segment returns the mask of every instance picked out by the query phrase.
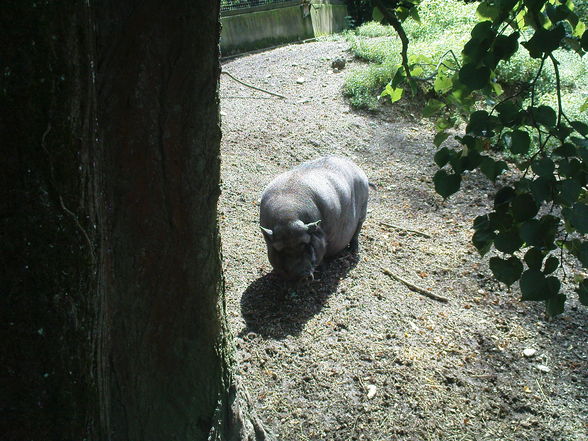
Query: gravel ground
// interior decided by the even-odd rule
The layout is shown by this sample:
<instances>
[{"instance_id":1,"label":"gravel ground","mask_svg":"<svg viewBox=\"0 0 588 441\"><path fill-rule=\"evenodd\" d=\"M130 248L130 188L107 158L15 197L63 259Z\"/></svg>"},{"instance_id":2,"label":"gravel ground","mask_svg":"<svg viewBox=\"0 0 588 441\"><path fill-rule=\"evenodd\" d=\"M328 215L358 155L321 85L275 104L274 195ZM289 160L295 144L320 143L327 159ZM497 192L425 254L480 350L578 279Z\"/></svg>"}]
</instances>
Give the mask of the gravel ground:
<instances>
[{"instance_id":1,"label":"gravel ground","mask_svg":"<svg viewBox=\"0 0 588 441\"><path fill-rule=\"evenodd\" d=\"M445 203L434 193L431 178L434 173L431 124L416 117L406 104L371 114L352 111L341 92L345 73L356 66L345 41L331 40L283 47L223 62L223 70L247 83L285 95L285 100L242 86L226 75L221 76L222 156L222 192L220 208L228 314L236 339L241 375L262 420L282 440L588 440L588 381L587 310L578 304L571 286L563 285L573 299L564 314L551 322L545 319L542 304L520 303L518 289L508 291L492 279L486 260L481 260L470 242L472 220L488 208L496 189L476 172L465 177L461 192ZM329 263L319 279L304 288L290 289L272 275L258 223L258 197L272 177L298 163L327 154L345 155L357 162L375 184L357 255L346 252ZM389 274L449 300L445 304L412 290ZM330 61L340 55L348 59L346 68L335 74Z\"/></svg>"}]
</instances>

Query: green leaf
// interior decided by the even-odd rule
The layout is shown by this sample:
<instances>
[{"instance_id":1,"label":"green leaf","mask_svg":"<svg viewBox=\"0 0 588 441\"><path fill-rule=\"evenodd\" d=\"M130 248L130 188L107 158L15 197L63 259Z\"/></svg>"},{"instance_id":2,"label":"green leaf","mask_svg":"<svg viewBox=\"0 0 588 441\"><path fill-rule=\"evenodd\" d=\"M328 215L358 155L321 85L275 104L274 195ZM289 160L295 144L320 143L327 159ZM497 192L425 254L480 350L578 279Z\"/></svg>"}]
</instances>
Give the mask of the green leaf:
<instances>
[{"instance_id":1,"label":"green leaf","mask_svg":"<svg viewBox=\"0 0 588 441\"><path fill-rule=\"evenodd\" d=\"M546 278L547 286L551 296L554 296L558 294L561 288L561 284L560 280L556 277L555 276L551 276Z\"/></svg>"},{"instance_id":2,"label":"green leaf","mask_svg":"<svg viewBox=\"0 0 588 441\"><path fill-rule=\"evenodd\" d=\"M469 135L476 136L489 137L493 136L493 130L496 126L497 118L493 116L490 116L488 112L484 110L479 110L471 113L469 121L466 127L466 131Z\"/></svg>"},{"instance_id":3,"label":"green leaf","mask_svg":"<svg viewBox=\"0 0 588 441\"><path fill-rule=\"evenodd\" d=\"M449 174L444 170L440 170L434 175L433 180L436 192L445 199L446 199L453 194L459 190L461 182L461 175L457 174Z\"/></svg>"},{"instance_id":4,"label":"green leaf","mask_svg":"<svg viewBox=\"0 0 588 441\"><path fill-rule=\"evenodd\" d=\"M555 248L555 238L560 221L560 219L554 216L546 215L539 220L535 219L531 219L523 223L520 227L520 235L524 242L528 245L550 250Z\"/></svg>"},{"instance_id":5,"label":"green leaf","mask_svg":"<svg viewBox=\"0 0 588 441\"><path fill-rule=\"evenodd\" d=\"M482 160L482 155L478 151L474 149L464 148L459 155L457 155L450 160L450 164L456 173L461 174L465 170L473 170L479 166Z\"/></svg>"},{"instance_id":6,"label":"green leaf","mask_svg":"<svg viewBox=\"0 0 588 441\"><path fill-rule=\"evenodd\" d=\"M574 289L578 294L580 303L585 306L588 306L588 279L583 279L579 284L578 288Z\"/></svg>"},{"instance_id":7,"label":"green leaf","mask_svg":"<svg viewBox=\"0 0 588 441\"><path fill-rule=\"evenodd\" d=\"M372 13L372 17L373 21L380 22L382 22L384 18L384 15L378 7L374 7Z\"/></svg>"},{"instance_id":8,"label":"green leaf","mask_svg":"<svg viewBox=\"0 0 588 441\"><path fill-rule=\"evenodd\" d=\"M418 13L418 9L416 6L412 6L409 11L409 15L418 23L421 24L421 20L419 15Z\"/></svg>"},{"instance_id":9,"label":"green leaf","mask_svg":"<svg viewBox=\"0 0 588 441\"><path fill-rule=\"evenodd\" d=\"M399 7L397 7L394 11L399 21L403 22L409 15L409 11L408 8L401 6Z\"/></svg>"},{"instance_id":10,"label":"green leaf","mask_svg":"<svg viewBox=\"0 0 588 441\"><path fill-rule=\"evenodd\" d=\"M588 268L588 242L582 242L576 239L573 246L571 251L574 256L576 256L584 268Z\"/></svg>"},{"instance_id":11,"label":"green leaf","mask_svg":"<svg viewBox=\"0 0 588 441\"><path fill-rule=\"evenodd\" d=\"M584 136L588 136L588 125L580 121L572 121L570 124L577 132Z\"/></svg>"},{"instance_id":12,"label":"green leaf","mask_svg":"<svg viewBox=\"0 0 588 441\"><path fill-rule=\"evenodd\" d=\"M497 96L498 96L502 95L504 91L502 87L499 82L493 81L492 80L491 85L492 89Z\"/></svg>"},{"instance_id":13,"label":"green leaf","mask_svg":"<svg viewBox=\"0 0 588 441\"><path fill-rule=\"evenodd\" d=\"M509 169L505 161L496 161L491 158L487 156L483 156L483 158L480 164L480 169L484 175L493 181L495 181L498 176L504 171Z\"/></svg>"},{"instance_id":14,"label":"green leaf","mask_svg":"<svg viewBox=\"0 0 588 441\"><path fill-rule=\"evenodd\" d=\"M441 168L448 163L452 156L454 152L446 147L444 147L439 150L435 153L434 159L435 163Z\"/></svg>"},{"instance_id":15,"label":"green leaf","mask_svg":"<svg viewBox=\"0 0 588 441\"><path fill-rule=\"evenodd\" d=\"M542 300L546 300L550 297L550 293L545 276L541 271L534 269L530 269L523 272L519 282L519 284L522 294L522 299L535 301Z\"/></svg>"},{"instance_id":16,"label":"green leaf","mask_svg":"<svg viewBox=\"0 0 588 441\"><path fill-rule=\"evenodd\" d=\"M550 3L548 3L545 10L548 16L552 23L556 23L567 18L567 14L571 12L567 7L561 5L557 7Z\"/></svg>"},{"instance_id":17,"label":"green leaf","mask_svg":"<svg viewBox=\"0 0 588 441\"><path fill-rule=\"evenodd\" d=\"M494 232L485 230L481 230L475 232L472 237L472 242L478 251L481 256L483 256L489 251L494 240L495 236Z\"/></svg>"},{"instance_id":18,"label":"green leaf","mask_svg":"<svg viewBox=\"0 0 588 441\"><path fill-rule=\"evenodd\" d=\"M540 270L543 262L544 256L543 252L539 248L531 247L525 254L524 258L525 262L530 269L536 270Z\"/></svg>"},{"instance_id":19,"label":"green leaf","mask_svg":"<svg viewBox=\"0 0 588 441\"><path fill-rule=\"evenodd\" d=\"M399 101L403 95L404 89L400 88L394 88L389 84L387 84L385 89L382 93L381 95L382 97L387 96L389 96L392 103Z\"/></svg>"},{"instance_id":20,"label":"green leaf","mask_svg":"<svg viewBox=\"0 0 588 441\"><path fill-rule=\"evenodd\" d=\"M446 75L441 72L439 72L436 77L433 87L435 91L439 94L443 94L452 88L453 82L452 78Z\"/></svg>"},{"instance_id":21,"label":"green leaf","mask_svg":"<svg viewBox=\"0 0 588 441\"><path fill-rule=\"evenodd\" d=\"M530 188L534 198L539 202L552 200L553 188L555 180L542 177L539 177L530 184Z\"/></svg>"},{"instance_id":22,"label":"green leaf","mask_svg":"<svg viewBox=\"0 0 588 441\"><path fill-rule=\"evenodd\" d=\"M459 70L459 79L462 83L468 87L473 90L481 89L485 87L489 84L491 72L489 68L485 66L477 67L473 64L466 64Z\"/></svg>"},{"instance_id":23,"label":"green leaf","mask_svg":"<svg viewBox=\"0 0 588 441\"><path fill-rule=\"evenodd\" d=\"M470 34L474 39L482 40L493 39L496 33L492 28L492 22L488 20L484 20L486 21L481 21L474 26ZM488 3L487 1L483 3Z\"/></svg>"},{"instance_id":24,"label":"green leaf","mask_svg":"<svg viewBox=\"0 0 588 441\"><path fill-rule=\"evenodd\" d=\"M509 36L499 35L494 42L494 54L498 60L503 60L507 61L513 54L517 52L519 46L518 41L520 34L517 32L515 32Z\"/></svg>"},{"instance_id":25,"label":"green leaf","mask_svg":"<svg viewBox=\"0 0 588 441\"><path fill-rule=\"evenodd\" d=\"M490 46L489 42L485 42L484 40L477 38L473 38L464 45L462 52L462 59L464 63L470 63L474 65L478 65L479 63L487 53Z\"/></svg>"},{"instance_id":26,"label":"green leaf","mask_svg":"<svg viewBox=\"0 0 588 441\"><path fill-rule=\"evenodd\" d=\"M575 203L571 211L569 219L568 219L572 225L579 233L584 234L588 233L588 206L582 203Z\"/></svg>"},{"instance_id":27,"label":"green leaf","mask_svg":"<svg viewBox=\"0 0 588 441\"><path fill-rule=\"evenodd\" d=\"M558 161L558 175L572 178L577 179L582 172L582 164L579 160L575 158L569 159L563 159Z\"/></svg>"},{"instance_id":28,"label":"green leaf","mask_svg":"<svg viewBox=\"0 0 588 441\"><path fill-rule=\"evenodd\" d=\"M549 157L545 157L538 160L533 161L531 165L532 170L539 176L547 178L552 177L555 169L555 164Z\"/></svg>"},{"instance_id":29,"label":"green leaf","mask_svg":"<svg viewBox=\"0 0 588 441\"><path fill-rule=\"evenodd\" d=\"M529 51L529 55L533 58L541 58L544 54L548 55L560 46L560 42L565 36L565 29L563 25L559 24L558 25L549 30L547 30L541 27L537 29L530 40L521 44Z\"/></svg>"},{"instance_id":30,"label":"green leaf","mask_svg":"<svg viewBox=\"0 0 588 441\"><path fill-rule=\"evenodd\" d=\"M513 230L509 231L501 232L494 238L494 245L497 250L507 254L512 254L519 249L523 245L523 241L520 237L517 231Z\"/></svg>"},{"instance_id":31,"label":"green leaf","mask_svg":"<svg viewBox=\"0 0 588 441\"><path fill-rule=\"evenodd\" d=\"M553 153L558 156L565 157L574 156L576 153L576 148L573 144L569 143L563 143L562 145L555 149L554 149Z\"/></svg>"},{"instance_id":32,"label":"green leaf","mask_svg":"<svg viewBox=\"0 0 588 441\"><path fill-rule=\"evenodd\" d=\"M545 263L544 274L550 274L554 272L558 268L560 263L558 258L554 256L550 256L546 261Z\"/></svg>"},{"instance_id":33,"label":"green leaf","mask_svg":"<svg viewBox=\"0 0 588 441\"><path fill-rule=\"evenodd\" d=\"M523 155L528 153L530 146L530 138L529 134L525 131L519 130L514 130L508 134L506 134L510 136L510 144L509 148L513 154L519 154Z\"/></svg>"},{"instance_id":34,"label":"green leaf","mask_svg":"<svg viewBox=\"0 0 588 441\"><path fill-rule=\"evenodd\" d=\"M584 111L588 110L588 97L580 107L579 110L580 112L584 112ZM588 31L586 31L584 35L584 36L588 35ZM587 50L588 52L588 49L584 49Z\"/></svg>"},{"instance_id":35,"label":"green leaf","mask_svg":"<svg viewBox=\"0 0 588 441\"><path fill-rule=\"evenodd\" d=\"M504 101L496 106L496 110L498 111L500 122L507 127L520 123L521 117L521 110L519 106L511 101Z\"/></svg>"},{"instance_id":36,"label":"green leaf","mask_svg":"<svg viewBox=\"0 0 588 441\"><path fill-rule=\"evenodd\" d=\"M558 186L560 191L559 195L559 199L563 205L572 206L577 200L580 195L582 189L580 185L576 180L572 179L565 179L567 180L559 181Z\"/></svg>"},{"instance_id":37,"label":"green leaf","mask_svg":"<svg viewBox=\"0 0 588 441\"><path fill-rule=\"evenodd\" d=\"M530 110L535 121L547 127L555 127L557 120L557 115L554 109L548 106L543 105L538 107L531 107Z\"/></svg>"},{"instance_id":38,"label":"green leaf","mask_svg":"<svg viewBox=\"0 0 588 441\"><path fill-rule=\"evenodd\" d=\"M554 317L564 312L564 308L565 302L567 297L563 294L557 294L547 299L546 303L546 307L547 313L549 317ZM560 283L558 279L554 279L559 283Z\"/></svg>"},{"instance_id":39,"label":"green leaf","mask_svg":"<svg viewBox=\"0 0 588 441\"><path fill-rule=\"evenodd\" d=\"M477 217L476 217L473 223L473 228L475 231L490 230L491 226L488 215L481 215Z\"/></svg>"},{"instance_id":40,"label":"green leaf","mask_svg":"<svg viewBox=\"0 0 588 441\"><path fill-rule=\"evenodd\" d=\"M494 209L497 210L504 206L508 206L509 202L516 196L515 190L511 187L507 186L499 190L495 196L494 201Z\"/></svg>"},{"instance_id":41,"label":"green leaf","mask_svg":"<svg viewBox=\"0 0 588 441\"><path fill-rule=\"evenodd\" d=\"M578 21L573 30L573 37L577 37L578 39L579 48L581 49L582 48L582 44L581 39L582 36L586 30L586 26L582 21Z\"/></svg>"},{"instance_id":42,"label":"green leaf","mask_svg":"<svg viewBox=\"0 0 588 441\"><path fill-rule=\"evenodd\" d=\"M424 74L424 70L421 66L417 65L410 67L410 71L412 76L417 78L423 75Z\"/></svg>"},{"instance_id":43,"label":"green leaf","mask_svg":"<svg viewBox=\"0 0 588 441\"><path fill-rule=\"evenodd\" d=\"M498 257L492 257L489 261L490 268L495 278L501 282L505 283L507 286L511 286L515 282L520 279L523 269L523 265L518 258L513 256L505 260Z\"/></svg>"},{"instance_id":44,"label":"green leaf","mask_svg":"<svg viewBox=\"0 0 588 441\"><path fill-rule=\"evenodd\" d=\"M436 147L439 147L450 135L449 133L442 131L440 132L439 132L435 135L433 143L434 143Z\"/></svg>"},{"instance_id":45,"label":"green leaf","mask_svg":"<svg viewBox=\"0 0 588 441\"><path fill-rule=\"evenodd\" d=\"M580 42L582 46L582 48L586 51L588 51L588 30L585 30L582 35ZM588 103L588 100L587 101Z\"/></svg>"},{"instance_id":46,"label":"green leaf","mask_svg":"<svg viewBox=\"0 0 588 441\"><path fill-rule=\"evenodd\" d=\"M543 7L546 2L546 0L525 0L525 5L528 9L530 11L535 12L539 12Z\"/></svg>"},{"instance_id":47,"label":"green leaf","mask_svg":"<svg viewBox=\"0 0 588 441\"><path fill-rule=\"evenodd\" d=\"M435 126L438 131L442 131L455 126L456 120L455 118L451 118L441 117L442 118L438 118L435 122Z\"/></svg>"},{"instance_id":48,"label":"green leaf","mask_svg":"<svg viewBox=\"0 0 588 441\"><path fill-rule=\"evenodd\" d=\"M489 18L493 20L497 18L499 14L499 10L497 6L487 1L485 1L480 3L480 4L476 10L477 15L482 19Z\"/></svg>"},{"instance_id":49,"label":"green leaf","mask_svg":"<svg viewBox=\"0 0 588 441\"><path fill-rule=\"evenodd\" d=\"M560 124L555 125L557 126L553 128L548 132L557 138L562 142L572 133L574 132L573 128L570 127L560 123Z\"/></svg>"},{"instance_id":50,"label":"green leaf","mask_svg":"<svg viewBox=\"0 0 588 441\"><path fill-rule=\"evenodd\" d=\"M570 138L573 143L580 147L583 147L584 149L588 149L588 139L581 138L573 136L570 137Z\"/></svg>"},{"instance_id":51,"label":"green leaf","mask_svg":"<svg viewBox=\"0 0 588 441\"><path fill-rule=\"evenodd\" d=\"M425 106L422 113L424 117L430 117L436 114L442 109L446 106L446 104L438 100L434 99L430 99Z\"/></svg>"},{"instance_id":52,"label":"green leaf","mask_svg":"<svg viewBox=\"0 0 588 441\"><path fill-rule=\"evenodd\" d=\"M525 193L518 195L512 200L511 205L512 212L515 220L518 221L522 221L527 220L532 218L538 213L539 207L532 195L528 193Z\"/></svg>"},{"instance_id":53,"label":"green leaf","mask_svg":"<svg viewBox=\"0 0 588 441\"><path fill-rule=\"evenodd\" d=\"M490 224L493 226L493 229L508 230L512 228L514 223L513 217L509 214L505 212L493 212L488 215Z\"/></svg>"},{"instance_id":54,"label":"green leaf","mask_svg":"<svg viewBox=\"0 0 588 441\"><path fill-rule=\"evenodd\" d=\"M400 65L399 65L395 67L396 70L394 74L390 83L390 84L393 89L398 87L399 85L404 84L406 80L406 76L404 68Z\"/></svg>"}]
</instances>

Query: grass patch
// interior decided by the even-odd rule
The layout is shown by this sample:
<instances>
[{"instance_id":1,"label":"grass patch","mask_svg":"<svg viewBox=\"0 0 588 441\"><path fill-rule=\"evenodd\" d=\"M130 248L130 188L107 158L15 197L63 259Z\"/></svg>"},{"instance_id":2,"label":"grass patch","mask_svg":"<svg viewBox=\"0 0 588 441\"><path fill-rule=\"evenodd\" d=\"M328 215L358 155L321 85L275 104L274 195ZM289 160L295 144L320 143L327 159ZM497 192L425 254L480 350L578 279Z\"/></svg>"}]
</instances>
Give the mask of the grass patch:
<instances>
[{"instance_id":1,"label":"grass patch","mask_svg":"<svg viewBox=\"0 0 588 441\"><path fill-rule=\"evenodd\" d=\"M355 70L347 76L344 86L344 92L354 107L372 109L378 106L377 97L396 71L396 67L400 62L401 44L392 27L373 22L362 24L353 32L345 33L355 56L371 64ZM403 26L410 40L409 57L426 57L437 60L451 48L458 56L463 45L469 38L469 32L476 22L475 11L476 6L444 0L424 0L419 10L421 25L409 19Z\"/></svg>"}]
</instances>

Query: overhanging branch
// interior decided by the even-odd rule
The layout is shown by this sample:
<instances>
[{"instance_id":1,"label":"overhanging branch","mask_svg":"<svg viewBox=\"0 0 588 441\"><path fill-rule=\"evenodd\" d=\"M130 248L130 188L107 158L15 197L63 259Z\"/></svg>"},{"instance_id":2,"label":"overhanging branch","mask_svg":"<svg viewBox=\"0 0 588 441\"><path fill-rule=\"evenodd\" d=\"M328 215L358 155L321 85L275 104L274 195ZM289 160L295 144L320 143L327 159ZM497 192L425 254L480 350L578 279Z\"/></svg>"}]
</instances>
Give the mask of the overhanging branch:
<instances>
[{"instance_id":1,"label":"overhanging branch","mask_svg":"<svg viewBox=\"0 0 588 441\"><path fill-rule=\"evenodd\" d=\"M410 81L412 80L412 75L411 75L408 63L408 56L407 54L409 41L403 28L400 22L394 13L390 12L383 4L381 0L372 0L373 5L379 9L385 18L396 31L400 39L402 44L401 57L402 61L401 63L405 71L407 79Z\"/></svg>"}]
</instances>

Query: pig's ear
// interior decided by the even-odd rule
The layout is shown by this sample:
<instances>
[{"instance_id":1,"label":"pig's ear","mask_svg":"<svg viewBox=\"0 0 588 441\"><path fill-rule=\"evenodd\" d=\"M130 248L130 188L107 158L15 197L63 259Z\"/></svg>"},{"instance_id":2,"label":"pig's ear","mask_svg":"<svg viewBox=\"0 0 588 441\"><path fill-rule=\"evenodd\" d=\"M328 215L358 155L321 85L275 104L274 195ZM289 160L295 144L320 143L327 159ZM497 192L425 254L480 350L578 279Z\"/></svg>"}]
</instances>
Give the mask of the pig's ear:
<instances>
[{"instance_id":1,"label":"pig's ear","mask_svg":"<svg viewBox=\"0 0 588 441\"><path fill-rule=\"evenodd\" d=\"M273 231L270 229L265 228L262 226L260 226L261 229L264 236L271 240L273 237Z\"/></svg>"},{"instance_id":2,"label":"pig's ear","mask_svg":"<svg viewBox=\"0 0 588 441\"><path fill-rule=\"evenodd\" d=\"M319 220L314 222L306 224L305 225L306 229L307 227L307 232L311 234L317 231L318 231L321 220Z\"/></svg>"}]
</instances>

